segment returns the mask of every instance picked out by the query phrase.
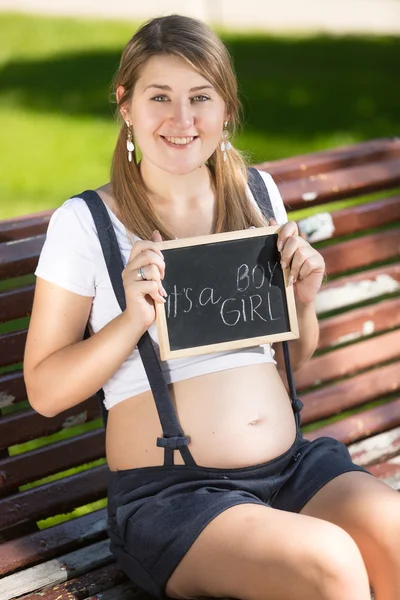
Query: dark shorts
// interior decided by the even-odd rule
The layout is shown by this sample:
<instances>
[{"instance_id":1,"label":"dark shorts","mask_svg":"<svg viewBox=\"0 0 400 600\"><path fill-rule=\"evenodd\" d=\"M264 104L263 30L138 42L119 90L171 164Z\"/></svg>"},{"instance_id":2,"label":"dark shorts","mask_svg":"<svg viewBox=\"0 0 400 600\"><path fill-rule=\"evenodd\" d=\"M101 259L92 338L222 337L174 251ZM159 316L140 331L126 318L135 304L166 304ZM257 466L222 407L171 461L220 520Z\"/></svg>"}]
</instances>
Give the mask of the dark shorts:
<instances>
[{"instance_id":1,"label":"dark shorts","mask_svg":"<svg viewBox=\"0 0 400 600\"><path fill-rule=\"evenodd\" d=\"M331 438L323 437L310 442L304 439L299 429L295 442L287 452L273 460L260 465L226 470L187 465L161 466L110 472L108 509L111 550L130 579L149 593L159 598L166 599L165 587L171 575L200 533L215 517L230 507L246 503L267 505L277 509L298 513L308 501L328 482L343 473L351 471L369 472L353 463L345 445Z\"/></svg>"}]
</instances>

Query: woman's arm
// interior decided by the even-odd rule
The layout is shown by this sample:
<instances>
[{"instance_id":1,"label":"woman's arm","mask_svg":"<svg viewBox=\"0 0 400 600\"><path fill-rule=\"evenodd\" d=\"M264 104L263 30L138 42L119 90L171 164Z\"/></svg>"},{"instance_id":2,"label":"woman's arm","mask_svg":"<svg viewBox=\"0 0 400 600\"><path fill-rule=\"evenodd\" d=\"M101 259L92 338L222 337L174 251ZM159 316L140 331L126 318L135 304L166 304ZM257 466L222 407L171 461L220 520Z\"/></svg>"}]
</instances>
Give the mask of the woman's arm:
<instances>
[{"instance_id":1,"label":"woman's arm","mask_svg":"<svg viewBox=\"0 0 400 600\"><path fill-rule=\"evenodd\" d=\"M294 371L298 369L311 358L317 346L319 337L319 326L315 310L315 303L303 304L296 300L296 306L299 330L299 339L289 341L289 349L292 368ZM274 344L275 354L275 358L279 370L285 372L285 366L282 347L281 343Z\"/></svg>"},{"instance_id":2,"label":"woman's arm","mask_svg":"<svg viewBox=\"0 0 400 600\"><path fill-rule=\"evenodd\" d=\"M25 351L24 364L24 376L29 400L33 408L42 415L51 417L83 401L98 391L117 370L133 350L144 331L142 326L135 325L126 310L89 339L82 340L92 304L92 298L76 294L40 278L37 278L34 302Z\"/></svg>"},{"instance_id":3,"label":"woman's arm","mask_svg":"<svg viewBox=\"0 0 400 600\"><path fill-rule=\"evenodd\" d=\"M280 231L278 237L278 249L281 253L281 264L283 268L290 267L289 282L293 285L295 298L299 329L299 338L289 342L291 362L293 370L299 369L312 355L317 347L319 336L319 327L315 309L315 299L321 285L325 271L325 265L324 260L320 253L316 250L298 234L297 224L292 221L285 224ZM275 357L280 371L284 372L285 368L282 347L281 343L275 346ZM273 218L270 224L277 224Z\"/></svg>"}]
</instances>

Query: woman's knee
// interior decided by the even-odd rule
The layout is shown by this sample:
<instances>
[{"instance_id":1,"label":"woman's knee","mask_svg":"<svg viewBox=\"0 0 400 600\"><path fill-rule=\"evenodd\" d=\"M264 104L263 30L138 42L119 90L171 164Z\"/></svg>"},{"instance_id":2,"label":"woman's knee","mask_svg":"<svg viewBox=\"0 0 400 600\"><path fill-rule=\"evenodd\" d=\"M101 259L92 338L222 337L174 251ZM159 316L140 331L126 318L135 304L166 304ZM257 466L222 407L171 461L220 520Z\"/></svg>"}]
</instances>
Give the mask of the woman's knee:
<instances>
[{"instance_id":1,"label":"woman's knee","mask_svg":"<svg viewBox=\"0 0 400 600\"><path fill-rule=\"evenodd\" d=\"M241 506L229 510L214 521L203 533L184 559L167 586L168 595L178 598L192 598L198 596L218 596L239 597L244 600L277 600L296 596L300 599L318 598L322 600L336 600L341 597L351 600L369 600L368 576L359 550L352 538L341 528L322 520L262 507Z\"/></svg>"},{"instance_id":2,"label":"woman's knee","mask_svg":"<svg viewBox=\"0 0 400 600\"><path fill-rule=\"evenodd\" d=\"M368 575L360 550L353 539L346 531L335 525L323 521L320 527L321 538L317 541L310 539L304 550L309 556L308 564L313 566L313 582L318 589L321 598L328 600L344 597L348 600L366 600L370 599ZM307 563L307 556L304 561Z\"/></svg>"}]
</instances>

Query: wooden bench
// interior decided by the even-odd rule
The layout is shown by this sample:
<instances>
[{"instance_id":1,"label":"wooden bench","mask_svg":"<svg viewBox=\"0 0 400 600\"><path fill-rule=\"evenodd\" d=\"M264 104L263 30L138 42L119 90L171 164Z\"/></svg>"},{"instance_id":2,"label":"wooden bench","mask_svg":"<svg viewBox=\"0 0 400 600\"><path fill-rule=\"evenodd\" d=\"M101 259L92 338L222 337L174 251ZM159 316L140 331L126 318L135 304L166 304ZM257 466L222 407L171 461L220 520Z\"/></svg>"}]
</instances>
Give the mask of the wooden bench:
<instances>
[{"instance_id":1,"label":"wooden bench","mask_svg":"<svg viewBox=\"0 0 400 600\"><path fill-rule=\"evenodd\" d=\"M259 167L274 174L289 211L316 206L319 214L305 219L295 212L303 234L320 247L327 264L328 278L318 298L321 333L318 352L296 375L299 394L304 402L303 423L305 434L310 439L329 434L347 443L355 461L370 468L374 473L396 489L400 488L400 291L400 194L394 188L400 185L400 139L384 139L263 164ZM27 323L34 290L34 272L51 211L0 222L0 322L3 328L0 337L0 560L0 599L81 600L85 599L126 600L138 594L114 562L108 548L105 508L40 530L38 522L51 516L69 513L75 509L106 497L107 466L103 463L74 474L62 474L59 479L41 482L27 490L25 485L104 458L104 436L96 399L92 398L52 419L43 418L29 408L21 370ZM328 213L328 206L337 200L356 197L380 191L380 198ZM47 444L33 448L15 446L39 439ZM51 436L60 432L74 434L71 438L53 441Z\"/></svg>"}]
</instances>

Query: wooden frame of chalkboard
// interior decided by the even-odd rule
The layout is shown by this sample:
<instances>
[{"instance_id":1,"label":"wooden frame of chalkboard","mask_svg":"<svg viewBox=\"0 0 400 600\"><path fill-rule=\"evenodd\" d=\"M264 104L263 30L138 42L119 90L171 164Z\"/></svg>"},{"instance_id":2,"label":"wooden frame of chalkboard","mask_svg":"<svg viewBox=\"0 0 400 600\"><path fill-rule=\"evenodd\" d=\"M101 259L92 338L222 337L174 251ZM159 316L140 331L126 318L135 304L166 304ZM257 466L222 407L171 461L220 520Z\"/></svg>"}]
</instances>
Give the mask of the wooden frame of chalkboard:
<instances>
[{"instance_id":1,"label":"wooden frame of chalkboard","mask_svg":"<svg viewBox=\"0 0 400 600\"><path fill-rule=\"evenodd\" d=\"M293 289L288 283L289 267L282 271L277 244L279 226L264 227L156 243L164 256L166 267L163 285L168 295L166 304L156 303L156 317L161 359L166 360L253 346L298 338L298 326Z\"/></svg>"}]
</instances>

